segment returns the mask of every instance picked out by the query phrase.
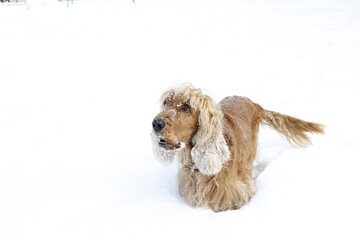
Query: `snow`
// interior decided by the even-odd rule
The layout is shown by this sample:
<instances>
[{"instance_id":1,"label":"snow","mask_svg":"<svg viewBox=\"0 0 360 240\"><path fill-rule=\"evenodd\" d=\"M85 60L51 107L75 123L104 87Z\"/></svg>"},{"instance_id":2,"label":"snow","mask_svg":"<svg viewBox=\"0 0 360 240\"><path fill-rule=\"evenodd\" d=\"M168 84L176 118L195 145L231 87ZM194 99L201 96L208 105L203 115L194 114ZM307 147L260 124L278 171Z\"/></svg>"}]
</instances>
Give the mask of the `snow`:
<instances>
[{"instance_id":1,"label":"snow","mask_svg":"<svg viewBox=\"0 0 360 240\"><path fill-rule=\"evenodd\" d=\"M33 0L23 4L0 3L0 239L140 239L147 238L170 239L359 239L360 192L359 156L360 48L360 0L287 0L173 0L133 1L123 0L79 0L67 6L67 1ZM159 110L158 98L165 89L182 82L191 82L219 101L226 96L236 95L245 96L267 109L327 125L325 136L312 136L314 145L305 149L294 148L270 129L263 127L260 133L259 159L264 170L257 177L257 193L250 203L239 210L216 213L206 209L189 207L179 195L176 180L177 165L164 166L153 157L150 133L152 120Z\"/></svg>"}]
</instances>

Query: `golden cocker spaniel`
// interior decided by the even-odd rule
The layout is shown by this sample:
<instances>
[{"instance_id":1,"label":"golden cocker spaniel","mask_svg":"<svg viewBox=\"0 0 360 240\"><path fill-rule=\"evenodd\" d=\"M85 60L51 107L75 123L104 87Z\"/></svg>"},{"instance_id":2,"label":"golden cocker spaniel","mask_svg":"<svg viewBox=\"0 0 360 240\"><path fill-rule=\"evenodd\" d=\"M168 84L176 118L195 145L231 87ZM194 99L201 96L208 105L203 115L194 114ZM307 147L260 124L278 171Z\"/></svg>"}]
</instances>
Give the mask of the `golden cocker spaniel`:
<instances>
[{"instance_id":1,"label":"golden cocker spaniel","mask_svg":"<svg viewBox=\"0 0 360 240\"><path fill-rule=\"evenodd\" d=\"M180 167L178 174L179 188L180 195L193 207L199 206L211 209L216 212L239 208L248 202L256 191L252 171L257 149L257 138L260 124L266 124L281 134L293 145L304 147L312 143L306 133L324 133L323 125L302 120L275 112L266 110L259 105L244 97L233 96L227 97L217 104L211 98L189 84L185 84L177 88L166 91L161 98L162 110L155 118L152 123L153 128L152 137L154 144L154 153L162 162L171 163L176 157L179 161Z\"/></svg>"}]
</instances>

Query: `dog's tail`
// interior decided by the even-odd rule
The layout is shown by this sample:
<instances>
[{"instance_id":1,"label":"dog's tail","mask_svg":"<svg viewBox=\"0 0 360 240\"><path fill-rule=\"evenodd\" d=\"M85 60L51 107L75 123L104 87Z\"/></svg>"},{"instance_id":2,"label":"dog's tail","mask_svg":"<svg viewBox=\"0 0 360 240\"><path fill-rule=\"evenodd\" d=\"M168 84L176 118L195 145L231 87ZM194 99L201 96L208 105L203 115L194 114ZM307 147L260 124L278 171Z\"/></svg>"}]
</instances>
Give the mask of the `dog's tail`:
<instances>
[{"instance_id":1,"label":"dog's tail","mask_svg":"<svg viewBox=\"0 0 360 240\"><path fill-rule=\"evenodd\" d=\"M288 142L295 146L304 147L311 145L311 141L309 137L306 133L324 134L324 125L316 123L310 122L305 121L297 118L281 114L276 112L265 110L260 107L261 111L260 122L269 126L278 132L286 138Z\"/></svg>"}]
</instances>

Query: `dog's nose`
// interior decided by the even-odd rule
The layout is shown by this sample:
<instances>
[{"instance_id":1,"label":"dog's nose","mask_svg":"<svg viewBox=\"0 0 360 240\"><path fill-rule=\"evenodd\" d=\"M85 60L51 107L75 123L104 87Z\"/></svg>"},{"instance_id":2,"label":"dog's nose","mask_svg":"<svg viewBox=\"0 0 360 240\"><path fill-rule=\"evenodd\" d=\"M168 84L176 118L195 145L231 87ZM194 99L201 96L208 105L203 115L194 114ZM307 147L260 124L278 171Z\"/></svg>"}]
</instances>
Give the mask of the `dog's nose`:
<instances>
[{"instance_id":1,"label":"dog's nose","mask_svg":"<svg viewBox=\"0 0 360 240\"><path fill-rule=\"evenodd\" d=\"M165 126L165 123L163 119L154 119L152 123L153 129L157 132L161 131Z\"/></svg>"}]
</instances>

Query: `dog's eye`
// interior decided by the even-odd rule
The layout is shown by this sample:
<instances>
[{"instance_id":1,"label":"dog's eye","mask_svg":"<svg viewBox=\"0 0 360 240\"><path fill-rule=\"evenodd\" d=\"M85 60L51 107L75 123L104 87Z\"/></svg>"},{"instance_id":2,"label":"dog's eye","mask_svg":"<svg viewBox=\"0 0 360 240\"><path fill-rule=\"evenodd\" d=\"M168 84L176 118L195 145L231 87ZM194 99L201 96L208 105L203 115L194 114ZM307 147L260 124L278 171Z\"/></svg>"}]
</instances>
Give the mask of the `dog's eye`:
<instances>
[{"instance_id":1,"label":"dog's eye","mask_svg":"<svg viewBox=\"0 0 360 240\"><path fill-rule=\"evenodd\" d=\"M188 104L184 104L183 106L182 104L182 110L185 112L190 112L191 109L189 105Z\"/></svg>"}]
</instances>

